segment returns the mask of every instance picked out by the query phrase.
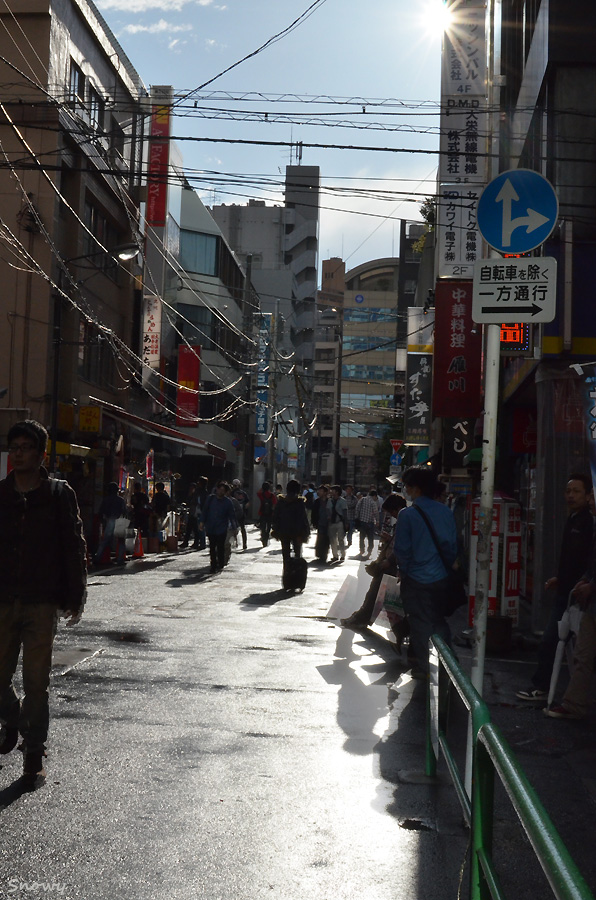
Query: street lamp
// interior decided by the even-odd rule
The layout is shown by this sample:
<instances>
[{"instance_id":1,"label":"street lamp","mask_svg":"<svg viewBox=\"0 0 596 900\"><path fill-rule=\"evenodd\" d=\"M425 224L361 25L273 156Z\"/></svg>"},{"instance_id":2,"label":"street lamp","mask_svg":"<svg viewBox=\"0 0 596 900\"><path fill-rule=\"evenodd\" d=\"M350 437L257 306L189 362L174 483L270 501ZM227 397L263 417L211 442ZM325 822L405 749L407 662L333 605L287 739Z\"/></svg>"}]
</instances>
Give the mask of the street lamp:
<instances>
[{"instance_id":1,"label":"street lamp","mask_svg":"<svg viewBox=\"0 0 596 900\"><path fill-rule=\"evenodd\" d=\"M58 290L54 294L54 314L53 337L54 356L53 363L53 385L51 401L51 421L50 425L51 445L49 464L49 469L52 474L55 470L57 454L56 450L57 440L58 399L59 387L61 330L62 320L62 291L64 272L64 268L60 267L58 278ZM69 258L62 260L63 265L84 260L90 260L95 257L108 256L120 262L128 262L134 259L140 252L139 246L135 243L124 243L116 246L110 250L101 250Z\"/></svg>"}]
</instances>

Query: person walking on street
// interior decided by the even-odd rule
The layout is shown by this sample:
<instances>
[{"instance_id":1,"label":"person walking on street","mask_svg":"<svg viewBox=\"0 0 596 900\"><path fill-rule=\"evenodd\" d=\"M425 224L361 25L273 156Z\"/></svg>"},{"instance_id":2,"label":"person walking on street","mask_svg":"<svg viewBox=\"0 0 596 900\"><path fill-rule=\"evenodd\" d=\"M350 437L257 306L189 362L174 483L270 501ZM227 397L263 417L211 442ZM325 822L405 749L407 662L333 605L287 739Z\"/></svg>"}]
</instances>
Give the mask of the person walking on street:
<instances>
[{"instance_id":1,"label":"person walking on street","mask_svg":"<svg viewBox=\"0 0 596 900\"><path fill-rule=\"evenodd\" d=\"M452 512L448 507L432 499L436 484L436 478L430 470L424 467L412 467L403 474L404 494L413 504L400 512L397 521L394 546L401 582L401 599L410 623L410 656L414 661L414 674L420 676L428 675L428 642L431 634L438 634L451 647L451 632L442 610L446 595L448 574L435 542L439 544L445 564L452 566L457 556L457 532Z\"/></svg>"},{"instance_id":2,"label":"person walking on street","mask_svg":"<svg viewBox=\"0 0 596 900\"><path fill-rule=\"evenodd\" d=\"M313 483L309 483L305 489L303 493L308 519L310 524L311 520L312 510L316 496L315 487Z\"/></svg>"},{"instance_id":3,"label":"person walking on street","mask_svg":"<svg viewBox=\"0 0 596 900\"><path fill-rule=\"evenodd\" d=\"M340 620L342 625L356 629L366 627L371 624L379 588L384 575L398 576L394 545L394 535L398 514L406 505L405 499L396 494L390 494L383 504L383 528L377 558L366 567L367 572L372 575L372 580L361 607L348 617ZM401 647L401 632L394 631Z\"/></svg>"},{"instance_id":4,"label":"person walking on street","mask_svg":"<svg viewBox=\"0 0 596 900\"><path fill-rule=\"evenodd\" d=\"M152 506L153 510L157 517L158 521L157 525L158 531L162 528L164 520L171 507L170 497L165 490L165 485L161 482L155 484L155 492L153 497Z\"/></svg>"},{"instance_id":5,"label":"person walking on street","mask_svg":"<svg viewBox=\"0 0 596 900\"><path fill-rule=\"evenodd\" d=\"M190 482L186 503L188 508L188 515L184 538L180 545L181 548L187 548L190 540L194 536L192 549L199 550L199 537L198 516L200 511L197 484L194 482Z\"/></svg>"},{"instance_id":6,"label":"person walking on street","mask_svg":"<svg viewBox=\"0 0 596 900\"><path fill-rule=\"evenodd\" d=\"M150 506L147 493L143 490L140 482L135 482L130 502L133 513L133 527L137 529L143 537L147 537L148 533Z\"/></svg>"},{"instance_id":7,"label":"person walking on street","mask_svg":"<svg viewBox=\"0 0 596 900\"><path fill-rule=\"evenodd\" d=\"M274 538L280 540L284 567L287 567L293 550L295 558L301 557L302 544L308 540L310 531L304 498L300 494L300 483L296 480L292 479L288 481L286 495L279 498L273 513L272 532Z\"/></svg>"},{"instance_id":8,"label":"person walking on street","mask_svg":"<svg viewBox=\"0 0 596 900\"><path fill-rule=\"evenodd\" d=\"M329 535L328 531L329 519L329 511L328 507L329 493L328 489L326 485L320 485L317 491L317 497L313 505L311 520L312 526L317 530L317 536L315 546L315 557L319 562L326 563L329 549Z\"/></svg>"},{"instance_id":9,"label":"person walking on street","mask_svg":"<svg viewBox=\"0 0 596 900\"><path fill-rule=\"evenodd\" d=\"M118 483L111 482L106 486L106 491L98 512L103 522L103 535L94 555L93 561L96 566L101 565L104 552L107 547L112 547L115 535L116 520L126 516L126 502L119 494ZM125 565L125 542L124 537L117 536L116 564Z\"/></svg>"},{"instance_id":10,"label":"person walking on street","mask_svg":"<svg viewBox=\"0 0 596 900\"><path fill-rule=\"evenodd\" d=\"M75 492L65 481L50 479L43 465L48 437L46 429L36 420L25 420L12 426L8 434L8 448L12 471L0 484L0 569L3 587L0 597L0 718L3 726L0 738L0 754L9 753L17 745L19 732L23 739L23 773L26 783L34 784L45 775L44 762L49 725L49 686L53 643L59 614L65 617L68 627L80 621L86 594L86 546ZM24 697L21 703L14 689L13 680L21 647Z\"/></svg>"},{"instance_id":11,"label":"person walking on street","mask_svg":"<svg viewBox=\"0 0 596 900\"><path fill-rule=\"evenodd\" d=\"M354 493L354 489L352 485L346 485L345 490L345 497L347 508L347 516L348 524L346 538L347 547L351 547L353 534L355 529L355 512L358 501Z\"/></svg>"},{"instance_id":12,"label":"person walking on street","mask_svg":"<svg viewBox=\"0 0 596 900\"><path fill-rule=\"evenodd\" d=\"M258 514L259 518L261 535L261 542L264 547L268 545L272 522L274 508L277 502L277 497L270 491L270 482L264 481L261 490L257 492L260 505Z\"/></svg>"},{"instance_id":13,"label":"person walking on street","mask_svg":"<svg viewBox=\"0 0 596 900\"><path fill-rule=\"evenodd\" d=\"M360 535L360 555L368 559L371 555L373 550L375 529L379 526L379 517L378 498L377 491L372 487L368 494L358 501L355 512L355 519L359 523ZM365 538L367 543L367 553L365 556Z\"/></svg>"},{"instance_id":14,"label":"person walking on street","mask_svg":"<svg viewBox=\"0 0 596 900\"><path fill-rule=\"evenodd\" d=\"M242 549L247 550L246 516L249 505L249 497L247 493L242 487L242 482L238 479L233 479L231 497L239 503L239 510L237 513L237 518L242 538Z\"/></svg>"},{"instance_id":15,"label":"person walking on street","mask_svg":"<svg viewBox=\"0 0 596 900\"><path fill-rule=\"evenodd\" d=\"M204 507L210 492L208 480L205 476L200 476L197 481L197 494L198 498L197 515L197 521L199 521L201 511ZM206 535L204 530L199 529L198 544L198 549L203 551L206 547Z\"/></svg>"},{"instance_id":16,"label":"person walking on street","mask_svg":"<svg viewBox=\"0 0 596 900\"><path fill-rule=\"evenodd\" d=\"M209 543L211 573L215 573L223 569L226 564L225 553L225 545L228 528L238 529L233 504L230 498L226 496L226 490L229 490L229 485L223 480L217 483L214 493L209 495L201 512L199 528L205 530Z\"/></svg>"},{"instance_id":17,"label":"person walking on street","mask_svg":"<svg viewBox=\"0 0 596 900\"><path fill-rule=\"evenodd\" d=\"M345 534L347 530L347 502L342 496L342 491L340 485L333 485L331 488L331 497L328 503L328 515L329 519L328 530L328 534L331 553L331 562L344 561L346 552L345 539Z\"/></svg>"},{"instance_id":18,"label":"person walking on street","mask_svg":"<svg viewBox=\"0 0 596 900\"><path fill-rule=\"evenodd\" d=\"M545 590L555 589L556 593L550 616L538 649L538 665L531 679L531 686L516 692L516 698L527 701L546 700L548 694L558 639L558 623L566 609L570 593L582 578L588 568L593 541L593 519L589 509L590 479L582 474L573 473L569 476L565 490L565 497L568 515L563 532L557 575L548 579L545 585Z\"/></svg>"}]
</instances>

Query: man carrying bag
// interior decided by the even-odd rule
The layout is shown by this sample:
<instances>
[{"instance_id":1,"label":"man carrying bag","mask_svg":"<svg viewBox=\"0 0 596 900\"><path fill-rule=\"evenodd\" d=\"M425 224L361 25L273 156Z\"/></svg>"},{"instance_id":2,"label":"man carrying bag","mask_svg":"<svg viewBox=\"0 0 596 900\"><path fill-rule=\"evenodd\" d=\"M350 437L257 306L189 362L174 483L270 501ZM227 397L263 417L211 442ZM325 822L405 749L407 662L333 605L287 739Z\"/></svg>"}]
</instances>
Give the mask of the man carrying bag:
<instances>
[{"instance_id":1,"label":"man carrying bag","mask_svg":"<svg viewBox=\"0 0 596 900\"><path fill-rule=\"evenodd\" d=\"M395 553L401 578L401 595L404 608L410 622L410 652L416 661L413 674L425 677L428 673L428 642L431 634L439 634L450 646L451 632L445 617L449 592L449 576L457 555L457 536L455 523L451 509L432 499L437 479L427 467L412 467L403 474L404 496L413 504L399 514L395 536Z\"/></svg>"}]
</instances>

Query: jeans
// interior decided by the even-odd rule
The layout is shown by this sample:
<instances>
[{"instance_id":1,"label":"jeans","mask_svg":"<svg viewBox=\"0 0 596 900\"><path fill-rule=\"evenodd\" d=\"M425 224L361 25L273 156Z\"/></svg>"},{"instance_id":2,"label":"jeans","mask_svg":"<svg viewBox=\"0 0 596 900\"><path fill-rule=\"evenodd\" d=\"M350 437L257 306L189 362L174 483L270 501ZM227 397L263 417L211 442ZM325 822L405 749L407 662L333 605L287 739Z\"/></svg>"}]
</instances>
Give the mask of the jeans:
<instances>
[{"instance_id":1,"label":"jeans","mask_svg":"<svg viewBox=\"0 0 596 900\"><path fill-rule=\"evenodd\" d=\"M110 517L106 523L103 535L94 556L94 560L97 565L100 561L107 546L111 547L114 539L115 519ZM117 562L124 562L125 558L125 542L123 538L117 538Z\"/></svg>"},{"instance_id":2,"label":"jeans","mask_svg":"<svg viewBox=\"0 0 596 900\"><path fill-rule=\"evenodd\" d=\"M271 531L272 519L271 517L261 517L260 521L261 539L263 546L267 545L269 541L270 531Z\"/></svg>"},{"instance_id":3,"label":"jeans","mask_svg":"<svg viewBox=\"0 0 596 900\"><path fill-rule=\"evenodd\" d=\"M18 727L28 751L39 751L46 743L49 724L49 687L53 642L57 625L57 611L54 605L46 602L34 603L24 603L18 600L0 604L0 719L10 727ZM22 645L23 651L22 669L24 696L21 706L12 682Z\"/></svg>"},{"instance_id":4,"label":"jeans","mask_svg":"<svg viewBox=\"0 0 596 900\"><path fill-rule=\"evenodd\" d=\"M363 523L360 527L360 537L359 541L360 545L360 554L364 556L365 552L364 546L366 537L368 548L368 556L372 554L374 544L375 522Z\"/></svg>"},{"instance_id":5,"label":"jeans","mask_svg":"<svg viewBox=\"0 0 596 900\"><path fill-rule=\"evenodd\" d=\"M194 545L197 549L199 546L199 540L201 532L199 531L198 524L198 519L196 515L189 515L186 526L184 538L184 544L188 544L192 535L194 535Z\"/></svg>"},{"instance_id":6,"label":"jeans","mask_svg":"<svg viewBox=\"0 0 596 900\"><path fill-rule=\"evenodd\" d=\"M328 534L332 557L335 559L339 557L344 558L346 550L344 536L344 527L342 522L339 522L328 525Z\"/></svg>"},{"instance_id":7,"label":"jeans","mask_svg":"<svg viewBox=\"0 0 596 900\"><path fill-rule=\"evenodd\" d=\"M447 578L427 584L418 582L408 576L403 575L401 581L401 596L404 608L410 623L410 649L407 657L415 659L415 667L425 673L429 672L428 652L429 637L434 634L438 634L451 648L451 633L450 628L446 620L439 610L439 604L447 586Z\"/></svg>"},{"instance_id":8,"label":"jeans","mask_svg":"<svg viewBox=\"0 0 596 900\"><path fill-rule=\"evenodd\" d=\"M209 542L210 561L212 571L219 569L223 569L226 563L225 556L225 545L227 533L226 531L221 534L215 534L211 533L207 535Z\"/></svg>"}]
</instances>

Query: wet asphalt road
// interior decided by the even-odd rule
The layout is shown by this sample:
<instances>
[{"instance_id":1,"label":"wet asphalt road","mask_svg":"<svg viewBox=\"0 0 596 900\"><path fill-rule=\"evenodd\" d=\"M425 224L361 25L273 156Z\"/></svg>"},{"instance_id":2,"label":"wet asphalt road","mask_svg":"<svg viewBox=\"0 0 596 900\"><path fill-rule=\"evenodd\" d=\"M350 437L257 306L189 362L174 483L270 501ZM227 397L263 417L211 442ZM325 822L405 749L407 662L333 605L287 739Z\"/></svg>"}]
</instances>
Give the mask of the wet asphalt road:
<instances>
[{"instance_id":1,"label":"wet asphalt road","mask_svg":"<svg viewBox=\"0 0 596 900\"><path fill-rule=\"evenodd\" d=\"M323 617L346 574L356 574L359 562L350 551L345 565L326 569L311 567L306 592L292 596L280 591L281 556L277 544L259 550L256 531L250 529L248 551L235 553L227 570L215 577L208 574L206 553L164 554L91 576L86 616L76 629L61 628L57 641L52 682L52 717L46 785L25 794L18 783L22 756L16 752L1 759L0 897L137 898L144 900L232 900L305 900L439 900L456 897L459 869L468 843L451 787L415 783L424 765L424 697L422 684L411 681L380 630L362 635L338 627Z\"/></svg>"}]
</instances>

